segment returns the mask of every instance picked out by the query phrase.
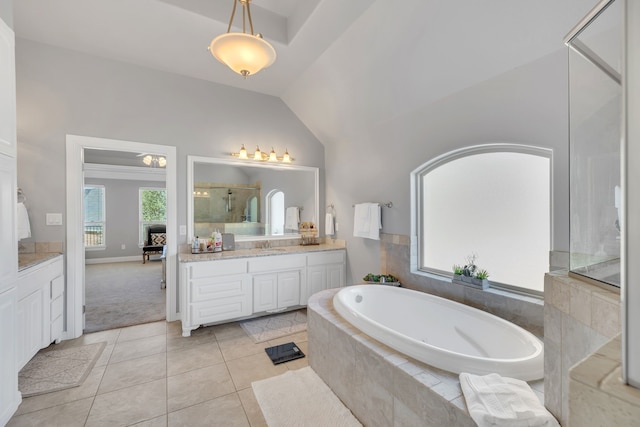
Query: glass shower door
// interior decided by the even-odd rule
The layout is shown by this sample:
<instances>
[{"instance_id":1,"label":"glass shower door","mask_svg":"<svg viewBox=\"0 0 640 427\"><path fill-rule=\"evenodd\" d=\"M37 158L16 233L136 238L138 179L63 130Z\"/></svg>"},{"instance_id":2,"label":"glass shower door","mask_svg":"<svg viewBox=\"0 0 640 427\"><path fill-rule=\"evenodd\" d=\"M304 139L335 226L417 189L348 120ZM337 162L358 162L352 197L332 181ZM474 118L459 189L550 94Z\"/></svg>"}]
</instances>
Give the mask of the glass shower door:
<instances>
[{"instance_id":1,"label":"glass shower door","mask_svg":"<svg viewBox=\"0 0 640 427\"><path fill-rule=\"evenodd\" d=\"M621 72L622 50L622 1L603 2L601 10L566 40L569 54L570 180L570 272L615 286L620 286L620 235L621 135L622 101Z\"/></svg>"}]
</instances>

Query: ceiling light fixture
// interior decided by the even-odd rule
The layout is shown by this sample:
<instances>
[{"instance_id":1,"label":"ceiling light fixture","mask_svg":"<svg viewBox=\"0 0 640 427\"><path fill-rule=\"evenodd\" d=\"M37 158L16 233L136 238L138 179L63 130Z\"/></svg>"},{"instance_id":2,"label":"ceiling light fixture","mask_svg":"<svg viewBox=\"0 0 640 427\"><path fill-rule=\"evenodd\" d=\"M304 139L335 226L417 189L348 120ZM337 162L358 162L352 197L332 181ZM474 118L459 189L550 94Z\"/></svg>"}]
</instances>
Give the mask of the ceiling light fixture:
<instances>
[{"instance_id":1,"label":"ceiling light fixture","mask_svg":"<svg viewBox=\"0 0 640 427\"><path fill-rule=\"evenodd\" d=\"M273 147L269 153L260 150L259 146L257 146L255 151L251 157L249 157L246 149L243 143L238 153L231 153L232 156L237 157L242 160L252 160L261 162L266 161L270 162L274 162L291 163L293 159L290 155L286 149L282 157L278 157Z\"/></svg>"},{"instance_id":2,"label":"ceiling light fixture","mask_svg":"<svg viewBox=\"0 0 640 427\"><path fill-rule=\"evenodd\" d=\"M145 165L152 167L166 167L166 158L162 156L152 155L146 154L148 155L144 156L142 160Z\"/></svg>"},{"instance_id":3,"label":"ceiling light fixture","mask_svg":"<svg viewBox=\"0 0 640 427\"><path fill-rule=\"evenodd\" d=\"M216 59L244 77L258 73L261 70L270 66L276 60L276 52L272 45L263 39L260 33L254 34L250 8L251 0L233 0L233 7L228 27L227 32L214 38L210 44L209 50ZM242 33L236 32L231 32L231 29L238 1L242 6ZM246 25L247 17L250 29L250 33L246 33Z\"/></svg>"}]
</instances>

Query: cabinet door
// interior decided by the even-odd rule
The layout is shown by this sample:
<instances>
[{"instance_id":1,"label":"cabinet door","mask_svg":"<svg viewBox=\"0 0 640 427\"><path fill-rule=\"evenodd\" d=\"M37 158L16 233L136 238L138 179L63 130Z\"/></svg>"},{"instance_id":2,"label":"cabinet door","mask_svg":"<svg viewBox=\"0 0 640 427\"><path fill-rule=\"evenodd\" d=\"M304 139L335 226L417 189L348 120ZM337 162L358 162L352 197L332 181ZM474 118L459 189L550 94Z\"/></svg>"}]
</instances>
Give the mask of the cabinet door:
<instances>
[{"instance_id":1,"label":"cabinet door","mask_svg":"<svg viewBox=\"0 0 640 427\"><path fill-rule=\"evenodd\" d=\"M345 268L344 264L332 264L326 266L326 274L327 278L326 289L342 287L345 286Z\"/></svg>"},{"instance_id":2,"label":"cabinet door","mask_svg":"<svg viewBox=\"0 0 640 427\"><path fill-rule=\"evenodd\" d=\"M0 154L0 252L3 256L0 256L0 293L12 286L16 286L16 280L18 268L17 255L18 249L15 218L16 212L16 159Z\"/></svg>"},{"instance_id":3,"label":"cabinet door","mask_svg":"<svg viewBox=\"0 0 640 427\"><path fill-rule=\"evenodd\" d=\"M0 153L4 153L12 157L16 157L16 92L15 69L15 41L14 33L5 22L0 19Z\"/></svg>"},{"instance_id":4,"label":"cabinet door","mask_svg":"<svg viewBox=\"0 0 640 427\"><path fill-rule=\"evenodd\" d=\"M326 267L323 265L317 265L308 267L307 276L308 280L307 299L316 293L325 289L326 289L327 278L326 277ZM304 304L308 303L304 300Z\"/></svg>"},{"instance_id":5,"label":"cabinet door","mask_svg":"<svg viewBox=\"0 0 640 427\"><path fill-rule=\"evenodd\" d=\"M19 370L40 350L43 337L43 319L42 290L40 289L21 299L18 303L18 328L19 332L18 339L18 359L19 363L18 368Z\"/></svg>"},{"instance_id":6,"label":"cabinet door","mask_svg":"<svg viewBox=\"0 0 640 427\"><path fill-rule=\"evenodd\" d=\"M16 358L16 306L17 304L15 287L0 294L0 401L0 425L4 425L7 423L20 402L18 390L18 369Z\"/></svg>"},{"instance_id":7,"label":"cabinet door","mask_svg":"<svg viewBox=\"0 0 640 427\"><path fill-rule=\"evenodd\" d=\"M289 272L278 273L277 306L279 308L283 308L300 304L300 294L301 276L299 271L293 271Z\"/></svg>"},{"instance_id":8,"label":"cabinet door","mask_svg":"<svg viewBox=\"0 0 640 427\"><path fill-rule=\"evenodd\" d=\"M278 308L278 274L274 273L270 274L253 275L253 312L259 312Z\"/></svg>"}]
</instances>

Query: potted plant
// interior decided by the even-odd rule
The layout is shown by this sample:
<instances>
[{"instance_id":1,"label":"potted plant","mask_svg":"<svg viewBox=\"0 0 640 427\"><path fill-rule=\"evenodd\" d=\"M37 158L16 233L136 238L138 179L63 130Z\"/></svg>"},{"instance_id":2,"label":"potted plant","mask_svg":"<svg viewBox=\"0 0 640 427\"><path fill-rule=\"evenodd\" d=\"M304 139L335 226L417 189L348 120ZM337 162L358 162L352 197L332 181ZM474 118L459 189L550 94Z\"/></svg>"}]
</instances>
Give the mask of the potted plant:
<instances>
[{"instance_id":1,"label":"potted plant","mask_svg":"<svg viewBox=\"0 0 640 427\"><path fill-rule=\"evenodd\" d=\"M380 284L385 284L393 286L400 286L400 283L398 279L392 275L389 274L385 275L376 275L369 273L362 278L365 283Z\"/></svg>"},{"instance_id":2,"label":"potted plant","mask_svg":"<svg viewBox=\"0 0 640 427\"><path fill-rule=\"evenodd\" d=\"M476 264L477 257L476 253L466 257L466 263L464 266L456 265L453 266L453 277L452 282L458 283L482 289L487 289L489 285L488 280L489 274L487 270L478 268Z\"/></svg>"}]
</instances>

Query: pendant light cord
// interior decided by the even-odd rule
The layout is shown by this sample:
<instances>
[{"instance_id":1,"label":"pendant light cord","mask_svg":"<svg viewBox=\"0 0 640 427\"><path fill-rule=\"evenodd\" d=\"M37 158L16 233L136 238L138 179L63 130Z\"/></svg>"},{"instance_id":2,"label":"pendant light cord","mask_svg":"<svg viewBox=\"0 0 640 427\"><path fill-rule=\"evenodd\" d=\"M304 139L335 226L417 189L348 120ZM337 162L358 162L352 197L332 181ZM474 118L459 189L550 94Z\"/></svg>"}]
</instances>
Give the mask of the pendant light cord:
<instances>
[{"instance_id":1,"label":"pendant light cord","mask_svg":"<svg viewBox=\"0 0 640 427\"><path fill-rule=\"evenodd\" d=\"M250 9L250 0L234 0L232 12L228 26L227 33L230 33L236 10L237 2L240 1L243 7L243 21L242 25L243 33L246 33L246 18L248 17L249 24L251 32L251 35L254 35L254 31L252 21Z\"/></svg>"},{"instance_id":2,"label":"pendant light cord","mask_svg":"<svg viewBox=\"0 0 640 427\"><path fill-rule=\"evenodd\" d=\"M232 24L236 10L237 1L235 0L234 0L232 12L228 26L227 33L229 33L231 29Z\"/></svg>"}]
</instances>

